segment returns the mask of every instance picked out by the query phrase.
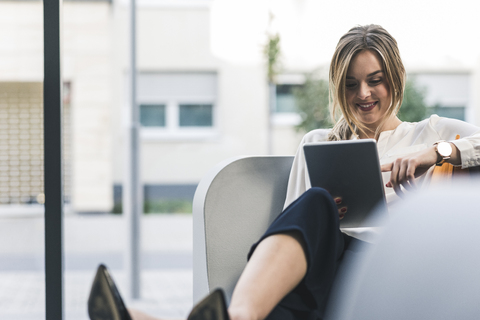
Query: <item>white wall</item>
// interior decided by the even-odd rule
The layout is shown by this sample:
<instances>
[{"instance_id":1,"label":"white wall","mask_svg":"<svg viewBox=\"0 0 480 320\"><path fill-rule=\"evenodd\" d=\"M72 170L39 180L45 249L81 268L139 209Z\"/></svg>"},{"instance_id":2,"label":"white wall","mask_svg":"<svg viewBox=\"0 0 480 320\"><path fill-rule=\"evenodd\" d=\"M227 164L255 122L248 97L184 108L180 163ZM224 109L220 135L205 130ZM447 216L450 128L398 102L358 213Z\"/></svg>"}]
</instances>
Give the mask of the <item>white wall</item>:
<instances>
[{"instance_id":1,"label":"white wall","mask_svg":"<svg viewBox=\"0 0 480 320\"><path fill-rule=\"evenodd\" d=\"M472 123L478 126L480 126L480 56L479 56L477 61L478 61L474 72L472 78L473 79L472 86L472 94L473 102L472 100L473 109L471 113L471 118L475 120Z\"/></svg>"},{"instance_id":2,"label":"white wall","mask_svg":"<svg viewBox=\"0 0 480 320\"><path fill-rule=\"evenodd\" d=\"M43 81L43 7L42 2L5 2L1 1L0 7L0 81Z\"/></svg>"},{"instance_id":3,"label":"white wall","mask_svg":"<svg viewBox=\"0 0 480 320\"><path fill-rule=\"evenodd\" d=\"M294 155L296 152L303 136L305 133L296 131L293 125L274 125L273 130L273 155Z\"/></svg>"},{"instance_id":4,"label":"white wall","mask_svg":"<svg viewBox=\"0 0 480 320\"><path fill-rule=\"evenodd\" d=\"M112 176L111 119L111 106L113 93L111 83L112 66L111 62L112 50L112 24L111 5L107 2L66 2L64 6L63 17L64 29L64 80L72 82L72 153L73 165L72 206L75 211L109 211L113 204Z\"/></svg>"}]
</instances>

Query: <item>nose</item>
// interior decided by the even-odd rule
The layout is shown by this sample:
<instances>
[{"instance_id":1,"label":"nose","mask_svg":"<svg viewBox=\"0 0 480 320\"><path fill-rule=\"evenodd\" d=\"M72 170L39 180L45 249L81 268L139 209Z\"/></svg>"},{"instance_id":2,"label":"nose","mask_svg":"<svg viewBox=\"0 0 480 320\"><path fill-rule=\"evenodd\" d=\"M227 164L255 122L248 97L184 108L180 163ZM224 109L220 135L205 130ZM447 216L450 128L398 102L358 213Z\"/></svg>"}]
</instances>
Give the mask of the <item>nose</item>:
<instances>
[{"instance_id":1,"label":"nose","mask_svg":"<svg viewBox=\"0 0 480 320\"><path fill-rule=\"evenodd\" d=\"M365 100L370 97L370 88L367 83L361 83L358 88L357 97L362 100Z\"/></svg>"}]
</instances>

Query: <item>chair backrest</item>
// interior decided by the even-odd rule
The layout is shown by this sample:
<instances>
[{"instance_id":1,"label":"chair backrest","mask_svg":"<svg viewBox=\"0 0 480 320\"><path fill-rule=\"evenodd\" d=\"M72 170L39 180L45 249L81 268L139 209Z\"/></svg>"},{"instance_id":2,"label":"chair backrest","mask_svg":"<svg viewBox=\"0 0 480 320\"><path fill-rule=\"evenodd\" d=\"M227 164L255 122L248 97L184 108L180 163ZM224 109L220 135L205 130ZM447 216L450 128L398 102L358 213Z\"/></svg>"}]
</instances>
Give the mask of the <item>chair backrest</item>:
<instances>
[{"instance_id":1,"label":"chair backrest","mask_svg":"<svg viewBox=\"0 0 480 320\"><path fill-rule=\"evenodd\" d=\"M255 156L234 158L221 163L212 169L201 181L197 188L193 203L193 299L195 303L215 288L220 287L224 289L229 302L235 285L247 262L247 255L251 245L256 242L282 210L285 198L289 174L293 160L293 156Z\"/></svg>"}]
</instances>

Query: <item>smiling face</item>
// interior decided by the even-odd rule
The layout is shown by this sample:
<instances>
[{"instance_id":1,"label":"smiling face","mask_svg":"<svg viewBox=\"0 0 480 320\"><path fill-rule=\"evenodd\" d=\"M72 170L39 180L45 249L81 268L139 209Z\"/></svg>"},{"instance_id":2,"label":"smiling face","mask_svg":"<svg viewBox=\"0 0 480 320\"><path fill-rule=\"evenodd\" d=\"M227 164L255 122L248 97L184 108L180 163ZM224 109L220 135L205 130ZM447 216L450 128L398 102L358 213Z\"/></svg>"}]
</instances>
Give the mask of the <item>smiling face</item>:
<instances>
[{"instance_id":1,"label":"smiling face","mask_svg":"<svg viewBox=\"0 0 480 320\"><path fill-rule=\"evenodd\" d=\"M355 55L351 61L346 76L346 99L349 107L359 122L360 122L373 132L377 129L383 119L391 103L391 98L390 91L383 65L377 53L369 50L364 50ZM383 128L388 129L393 125L392 122L399 119L393 117L391 121L387 121Z\"/></svg>"}]
</instances>

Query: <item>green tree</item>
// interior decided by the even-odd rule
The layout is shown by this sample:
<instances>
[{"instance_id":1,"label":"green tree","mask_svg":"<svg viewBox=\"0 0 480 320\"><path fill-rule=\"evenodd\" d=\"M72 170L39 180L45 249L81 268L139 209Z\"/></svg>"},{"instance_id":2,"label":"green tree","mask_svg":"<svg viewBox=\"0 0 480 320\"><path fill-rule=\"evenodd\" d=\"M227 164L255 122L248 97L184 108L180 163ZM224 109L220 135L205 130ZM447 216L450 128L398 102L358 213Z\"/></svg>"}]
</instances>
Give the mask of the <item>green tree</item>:
<instances>
[{"instance_id":1,"label":"green tree","mask_svg":"<svg viewBox=\"0 0 480 320\"><path fill-rule=\"evenodd\" d=\"M272 23L274 16L270 11L269 16L269 26L266 34L267 36L267 41L263 48L263 54L266 60L268 85L269 89L269 98L267 108L268 113L267 142L267 150L268 154L271 154L273 150L272 136L271 115L275 108L274 102L275 104L276 77L279 73L281 69L280 56L281 58L280 37L279 32L273 32L272 27Z\"/></svg>"},{"instance_id":2,"label":"green tree","mask_svg":"<svg viewBox=\"0 0 480 320\"><path fill-rule=\"evenodd\" d=\"M277 32L276 34L267 34L268 38L267 43L264 47L263 52L265 57L267 61L267 77L269 83L275 83L276 76L280 71L281 67L279 59L281 51L280 48L280 36Z\"/></svg>"},{"instance_id":3,"label":"green tree","mask_svg":"<svg viewBox=\"0 0 480 320\"><path fill-rule=\"evenodd\" d=\"M412 78L407 80L405 89L403 102L398 114L399 119L403 121L412 122L417 122L423 120L426 116L428 107L425 102L426 88L419 86L414 78Z\"/></svg>"},{"instance_id":4,"label":"green tree","mask_svg":"<svg viewBox=\"0 0 480 320\"><path fill-rule=\"evenodd\" d=\"M297 130L307 132L314 129L331 127L332 123L329 110L328 81L320 78L314 73L306 74L306 80L304 85L293 89L293 92L295 99L296 106L301 118L301 122L296 127Z\"/></svg>"}]
</instances>

